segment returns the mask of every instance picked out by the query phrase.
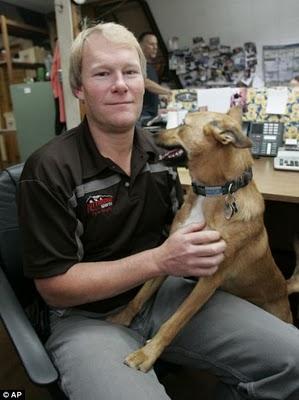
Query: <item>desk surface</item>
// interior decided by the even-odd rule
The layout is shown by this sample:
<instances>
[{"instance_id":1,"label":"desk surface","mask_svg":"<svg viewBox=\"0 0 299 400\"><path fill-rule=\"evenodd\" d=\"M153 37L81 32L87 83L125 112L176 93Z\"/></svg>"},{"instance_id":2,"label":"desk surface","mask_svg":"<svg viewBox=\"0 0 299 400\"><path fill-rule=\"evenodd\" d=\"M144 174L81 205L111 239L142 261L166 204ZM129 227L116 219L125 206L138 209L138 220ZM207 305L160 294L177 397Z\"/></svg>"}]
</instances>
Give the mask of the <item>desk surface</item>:
<instances>
[{"instance_id":1,"label":"desk surface","mask_svg":"<svg viewBox=\"0 0 299 400\"><path fill-rule=\"evenodd\" d=\"M253 170L253 177L258 188L266 200L272 200L286 202L299 203L299 172L295 171L289 171L275 170L273 167L273 158L261 158L255 160ZM183 168L179 168L178 170L181 182L184 185L190 185L190 177L187 169Z\"/></svg>"}]
</instances>

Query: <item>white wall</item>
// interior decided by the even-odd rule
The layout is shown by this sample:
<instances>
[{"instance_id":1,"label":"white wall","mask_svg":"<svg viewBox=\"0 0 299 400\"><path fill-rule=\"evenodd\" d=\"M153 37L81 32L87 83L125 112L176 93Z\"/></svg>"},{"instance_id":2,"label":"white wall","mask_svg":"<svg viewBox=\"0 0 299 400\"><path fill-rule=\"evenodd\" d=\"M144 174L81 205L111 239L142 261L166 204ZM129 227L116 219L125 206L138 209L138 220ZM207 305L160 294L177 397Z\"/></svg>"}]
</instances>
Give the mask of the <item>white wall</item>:
<instances>
[{"instance_id":1,"label":"white wall","mask_svg":"<svg viewBox=\"0 0 299 400\"><path fill-rule=\"evenodd\" d=\"M273 45L299 43L299 0L147 0L166 44L171 36L176 36L180 37L180 46L191 46L193 36L201 36L208 41L210 37L219 36L222 44L234 47L241 46L248 41L256 42L258 54L258 73L261 69L262 45Z\"/></svg>"}]
</instances>

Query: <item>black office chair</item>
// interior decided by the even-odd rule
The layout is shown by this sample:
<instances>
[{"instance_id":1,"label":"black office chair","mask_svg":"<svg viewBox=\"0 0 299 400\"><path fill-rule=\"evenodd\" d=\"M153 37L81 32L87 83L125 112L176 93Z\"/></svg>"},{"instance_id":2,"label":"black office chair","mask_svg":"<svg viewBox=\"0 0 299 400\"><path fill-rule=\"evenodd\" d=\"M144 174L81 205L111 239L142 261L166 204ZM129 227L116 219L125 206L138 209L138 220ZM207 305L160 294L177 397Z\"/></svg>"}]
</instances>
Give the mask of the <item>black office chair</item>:
<instances>
[{"instance_id":1,"label":"black office chair","mask_svg":"<svg viewBox=\"0 0 299 400\"><path fill-rule=\"evenodd\" d=\"M17 183L23 168L23 164L19 164L8 168L0 172L0 316L11 340L30 379L36 385L46 386L53 399L67 399L59 389L57 384L58 374L43 345L42 340L40 325L43 319L42 307L39 307L39 323L36 325L30 321L26 311L31 305L31 310L36 309L37 305L41 306L42 302L37 293L31 280L25 278L23 274L20 245L20 236L17 219L16 198Z\"/></svg>"},{"instance_id":2,"label":"black office chair","mask_svg":"<svg viewBox=\"0 0 299 400\"><path fill-rule=\"evenodd\" d=\"M17 352L29 378L36 385L46 387L53 400L68 400L57 384L59 375L45 349L43 342L47 336L47 317L46 308L38 294L31 280L24 277L22 267L20 235L17 217L16 198L17 184L23 168L23 164L19 164L0 171L0 317ZM156 373L164 385L166 383L168 375L180 371L181 367L160 361L155 364Z\"/></svg>"}]
</instances>

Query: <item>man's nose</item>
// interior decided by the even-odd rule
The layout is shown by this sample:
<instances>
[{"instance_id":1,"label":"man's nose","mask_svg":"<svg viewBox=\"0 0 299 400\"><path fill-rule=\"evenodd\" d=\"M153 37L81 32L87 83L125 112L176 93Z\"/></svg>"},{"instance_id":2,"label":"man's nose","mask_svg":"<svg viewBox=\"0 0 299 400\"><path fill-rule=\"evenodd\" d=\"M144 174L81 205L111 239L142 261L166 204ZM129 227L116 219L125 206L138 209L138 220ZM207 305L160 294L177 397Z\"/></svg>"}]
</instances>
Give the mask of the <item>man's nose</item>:
<instances>
[{"instance_id":1,"label":"man's nose","mask_svg":"<svg viewBox=\"0 0 299 400\"><path fill-rule=\"evenodd\" d=\"M123 74L121 73L119 73L115 75L115 78L113 83L112 88L113 91L117 91L126 92L128 89L127 83Z\"/></svg>"}]
</instances>

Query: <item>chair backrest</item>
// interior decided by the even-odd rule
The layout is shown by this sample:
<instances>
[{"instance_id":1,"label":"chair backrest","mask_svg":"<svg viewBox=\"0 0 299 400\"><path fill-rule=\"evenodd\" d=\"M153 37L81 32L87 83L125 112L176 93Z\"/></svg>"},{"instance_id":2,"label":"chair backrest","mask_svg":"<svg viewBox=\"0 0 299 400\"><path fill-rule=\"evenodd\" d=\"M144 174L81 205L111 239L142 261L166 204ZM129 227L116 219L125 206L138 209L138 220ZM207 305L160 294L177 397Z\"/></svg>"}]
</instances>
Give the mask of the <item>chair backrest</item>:
<instances>
[{"instance_id":1,"label":"chair backrest","mask_svg":"<svg viewBox=\"0 0 299 400\"><path fill-rule=\"evenodd\" d=\"M17 213L16 195L18 182L23 168L23 164L19 164L8 168L0 172L0 264L12 287L15 293L23 307L27 306L32 300L36 293L32 280L26 279L23 274L20 236Z\"/></svg>"}]
</instances>

